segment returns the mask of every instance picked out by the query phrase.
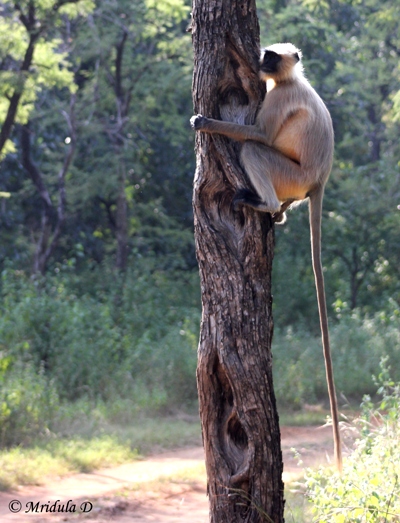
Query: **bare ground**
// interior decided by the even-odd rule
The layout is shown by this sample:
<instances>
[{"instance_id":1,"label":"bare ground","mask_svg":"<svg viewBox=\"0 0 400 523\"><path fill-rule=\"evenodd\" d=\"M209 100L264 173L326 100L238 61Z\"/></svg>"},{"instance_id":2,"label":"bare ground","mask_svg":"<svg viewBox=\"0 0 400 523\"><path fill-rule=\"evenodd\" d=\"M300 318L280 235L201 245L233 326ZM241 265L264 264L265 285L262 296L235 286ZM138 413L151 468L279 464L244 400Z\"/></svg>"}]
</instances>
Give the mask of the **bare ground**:
<instances>
[{"instance_id":1,"label":"bare ground","mask_svg":"<svg viewBox=\"0 0 400 523\"><path fill-rule=\"evenodd\" d=\"M141 461L137 461L87 474L77 474L55 480L42 486L22 487L15 491L0 493L0 523L107 523L111 521L117 523L206 523L208 519L208 503L206 495L206 486L203 450L198 446L155 455ZM326 464L332 457L332 439L330 427L281 427L284 461L284 483L300 479L303 475L303 468ZM294 457L293 447L301 454L302 466L298 466L298 458ZM87 501L86 509L92 509L85 514L80 513L80 506ZM56 511L63 506L63 512Z\"/></svg>"}]
</instances>

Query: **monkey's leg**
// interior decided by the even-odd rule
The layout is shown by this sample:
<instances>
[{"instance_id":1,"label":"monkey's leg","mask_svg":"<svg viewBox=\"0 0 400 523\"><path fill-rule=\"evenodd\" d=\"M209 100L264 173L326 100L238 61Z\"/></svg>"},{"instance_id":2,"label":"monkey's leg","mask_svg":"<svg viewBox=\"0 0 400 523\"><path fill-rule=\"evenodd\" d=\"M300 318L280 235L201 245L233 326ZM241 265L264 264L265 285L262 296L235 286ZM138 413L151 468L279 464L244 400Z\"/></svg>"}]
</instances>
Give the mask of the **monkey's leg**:
<instances>
[{"instance_id":1,"label":"monkey's leg","mask_svg":"<svg viewBox=\"0 0 400 523\"><path fill-rule=\"evenodd\" d=\"M289 200L300 200L305 198L308 190L305 186L304 181L305 177L299 165L275 149L250 141L246 141L243 145L241 153L241 158L242 164L253 186L261 201L258 205L254 205L254 201L247 201L240 193L235 201L248 205L261 211L273 213L279 213L281 209L281 202Z\"/></svg>"},{"instance_id":2,"label":"monkey's leg","mask_svg":"<svg viewBox=\"0 0 400 523\"><path fill-rule=\"evenodd\" d=\"M213 134L221 134L237 141L253 140L268 145L266 136L254 125L243 125L224 121L216 120L199 115L196 115L191 118L190 122L193 129L196 130Z\"/></svg>"}]
</instances>

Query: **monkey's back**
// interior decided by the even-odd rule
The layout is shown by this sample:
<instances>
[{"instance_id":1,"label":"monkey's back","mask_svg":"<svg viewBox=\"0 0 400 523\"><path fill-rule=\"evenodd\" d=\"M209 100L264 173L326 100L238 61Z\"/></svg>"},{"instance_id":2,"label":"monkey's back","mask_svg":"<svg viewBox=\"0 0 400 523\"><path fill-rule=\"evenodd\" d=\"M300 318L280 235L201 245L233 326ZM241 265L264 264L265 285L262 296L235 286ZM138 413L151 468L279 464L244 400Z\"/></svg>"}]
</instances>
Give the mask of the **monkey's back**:
<instances>
[{"instance_id":1,"label":"monkey's back","mask_svg":"<svg viewBox=\"0 0 400 523\"><path fill-rule=\"evenodd\" d=\"M261 109L259 123L271 137L271 145L296 162L300 164L305 176L311 178L319 183L324 183L329 175L332 164L334 141L332 122L330 115L323 101L305 78L301 78L275 87L267 93ZM277 127L272 130L268 127L271 123ZM279 107L280 114L276 114Z\"/></svg>"}]
</instances>

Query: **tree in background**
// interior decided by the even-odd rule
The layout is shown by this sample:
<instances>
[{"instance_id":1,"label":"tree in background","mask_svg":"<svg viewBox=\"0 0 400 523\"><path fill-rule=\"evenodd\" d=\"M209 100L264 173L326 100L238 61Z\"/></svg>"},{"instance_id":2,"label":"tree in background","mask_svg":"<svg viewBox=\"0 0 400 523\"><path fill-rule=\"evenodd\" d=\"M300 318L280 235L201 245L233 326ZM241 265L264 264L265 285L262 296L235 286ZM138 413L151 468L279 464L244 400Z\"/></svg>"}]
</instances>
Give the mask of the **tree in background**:
<instances>
[{"instance_id":1,"label":"tree in background","mask_svg":"<svg viewBox=\"0 0 400 523\"><path fill-rule=\"evenodd\" d=\"M64 178L67 201L62 230L47 266L76 266L77 273L111 260L115 266L117 252L134 255L155 258L159 268L195 268L190 201L193 150L186 117L191 114L190 85L191 76L190 39L186 32L188 8L182 2L143 0L136 2L75 2L62 3L22 2L3 2L1 7L0 56L2 83L0 89L0 119L4 123L19 78L26 78L16 114L16 123L30 125L30 157L40 171L51 201L51 237L56 229L59 193L57 177L71 144L64 144L70 133L63 112L69 113L70 93L76 89L75 116L77 139L75 155ZM325 2L298 0L259 0L257 6L263 31L262 44L285 40L302 47L310 80L326 102L334 119L336 138L336 162L326 193L323 249L328 294L336 309L357 308L367 314L387 306L389 296L399 301L400 291L397 267L399 239L399 146L398 142L400 97L398 88L399 22L392 2L340 0ZM22 164L20 130L16 126L2 152L11 151L1 163L0 192L11 196L0 200L0 264L20 269L31 268L42 229L42 219L45 203ZM308 238L307 209L303 207L277 233L277 262L274 269L275 308L279 326L304 322L318 329ZM37 19L49 21L41 25L29 72L20 73L30 36L19 15L28 16L30 5ZM46 10L52 5L60 6L55 13ZM129 106L126 119L117 116L122 112ZM118 117L123 130L115 134ZM117 76L122 89L115 91Z\"/></svg>"},{"instance_id":2,"label":"tree in background","mask_svg":"<svg viewBox=\"0 0 400 523\"><path fill-rule=\"evenodd\" d=\"M190 219L185 229L165 214L161 196L168 200L163 187L175 178L182 185L178 149L184 153L187 174L193 162L190 147L193 139L177 125L190 111L190 93L189 38L181 21L188 10L180 0L173 3L144 1L138 2L100 2L91 15L72 19L63 13L52 28L53 38L39 64L46 74L38 75L36 88L27 84L24 96L32 105L20 104L20 110L26 109L25 119L17 120L25 125L30 122L14 139L18 149L7 157L2 168L4 189L10 189L12 198L4 204L3 220L8 232L22 219L24 235L6 250L20 258L32 253L34 271L44 272L48 260L58 246L57 258L73 261L86 255L97 262L116 250L116 267L126 269L128 249L132 249L132 237L137 235L138 249L168 251L170 259L181 245L187 259L193 258L193 241L189 234ZM190 187L188 183L186 205L170 203L169 208L181 207L188 215L190 207ZM166 156L162 142L168 144L171 157L163 163L162 156ZM53 176L50 163L58 163L58 180ZM160 187L147 188L153 175ZM29 173L33 186L25 185L25 176ZM170 190L181 197L182 192L177 185ZM142 224L140 216L149 223L149 233ZM188 108L178 115L180 103ZM66 205L66 181L68 185L68 209ZM71 163L72 154L76 148L76 161ZM157 170L167 175L160 180ZM169 234L172 242L163 241ZM34 63L31 74L39 67ZM62 124L56 122L56 113Z\"/></svg>"},{"instance_id":3,"label":"tree in background","mask_svg":"<svg viewBox=\"0 0 400 523\"><path fill-rule=\"evenodd\" d=\"M6 81L2 84L0 96L0 109L3 113L3 123L0 135L0 153L4 148L4 153L15 151L15 144L9 141L15 122L21 126L19 132L15 133L15 140L21 152L20 161L25 172L33 182L35 209L27 223L30 235L34 243L32 269L34 273L44 274L49 259L58 243L65 220L66 204L65 178L70 167L76 144L76 130L73 109L75 98L74 76L68 60L70 35L62 29L79 16L86 16L92 8L92 2L88 0L75 1L61 0L57 2L30 1L26 2L7 2L2 5L3 13L0 23L3 27L1 32L2 44L2 75ZM38 126L45 136L46 132L40 122L49 91L58 91L59 97L63 100L62 90L69 92L69 103L60 103L55 97L51 97L58 118L62 118L66 121L68 146L57 174L55 184L46 178L45 172L54 171L54 165L50 168L40 165L34 156L41 162L45 158L43 136L35 136L34 126ZM54 112L51 119L54 126Z\"/></svg>"},{"instance_id":4,"label":"tree in background","mask_svg":"<svg viewBox=\"0 0 400 523\"><path fill-rule=\"evenodd\" d=\"M180 81L179 64L182 42L180 23L188 11L181 0L172 2L144 0L137 2L126 1L120 2L102 1L98 3L86 31L80 32L76 54L81 63L79 82L82 88L82 114L85 120L85 129L79 147L81 154L77 164L80 172L83 198L96 198L107 217L108 231L116 238L116 268L126 270L129 248L129 237L137 228L137 221L130 211L151 176L147 169L152 154L151 145L152 141L162 135L162 129L152 128L151 120L156 116L159 125L170 115L170 108L162 106L162 88L171 89L171 76ZM98 226L96 233L100 238L108 232ZM88 149L93 153L89 158L83 153Z\"/></svg>"},{"instance_id":5,"label":"tree in background","mask_svg":"<svg viewBox=\"0 0 400 523\"><path fill-rule=\"evenodd\" d=\"M5 153L14 149L11 143L7 143L15 122L25 123L28 115L33 108L37 94L42 86L46 87L64 84L70 80L70 74L63 63L65 56L58 51L60 42L54 34L56 28L63 18L73 17L91 10L92 0L61 0L48 2L44 0L25 0L18 2L7 0L1 4L0 35L1 78L0 99L0 117L3 122L0 133L0 156L6 146Z\"/></svg>"},{"instance_id":6,"label":"tree in background","mask_svg":"<svg viewBox=\"0 0 400 523\"><path fill-rule=\"evenodd\" d=\"M22 164L32 181L37 193L40 197L42 210L39 224L32 228L32 237L37 239L33 259L33 273L45 274L47 264L57 245L65 222L66 204L66 198L65 179L69 169L75 152L77 139L74 109L76 96L72 93L69 110L61 109L62 116L65 118L68 136L65 138L66 150L62 164L59 169L54 193L59 195L57 205L53 204L53 199L51 195L42 170L33 159L31 141L32 127L28 124L22 125L20 137L21 159ZM38 131L41 125L38 121Z\"/></svg>"}]
</instances>

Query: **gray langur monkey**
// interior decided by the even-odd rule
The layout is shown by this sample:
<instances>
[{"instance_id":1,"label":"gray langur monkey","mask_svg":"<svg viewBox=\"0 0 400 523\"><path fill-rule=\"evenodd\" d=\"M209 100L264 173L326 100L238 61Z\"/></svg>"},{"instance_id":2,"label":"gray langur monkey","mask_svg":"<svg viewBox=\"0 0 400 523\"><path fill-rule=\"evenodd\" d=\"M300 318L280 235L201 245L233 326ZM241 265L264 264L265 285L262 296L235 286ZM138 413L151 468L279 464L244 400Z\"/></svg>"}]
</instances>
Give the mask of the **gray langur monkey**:
<instances>
[{"instance_id":1,"label":"gray langur monkey","mask_svg":"<svg viewBox=\"0 0 400 523\"><path fill-rule=\"evenodd\" d=\"M198 131L221 134L243 143L240 156L242 165L252 185L252 189L242 188L234 196L233 203L236 210L242 205L248 206L258 211L271 213L275 222L282 223L286 220L284 211L290 206L309 198L311 249L317 296L333 429L335 457L338 469L342 470L342 457L337 403L330 349L324 281L321 259L321 223L324 188L331 171L334 145L334 135L331 117L324 103L303 75L300 50L290 43L278 43L262 50L259 77L267 82L267 93L259 111L254 125L245 125L211 119L200 115L191 117L191 127Z\"/></svg>"}]
</instances>

